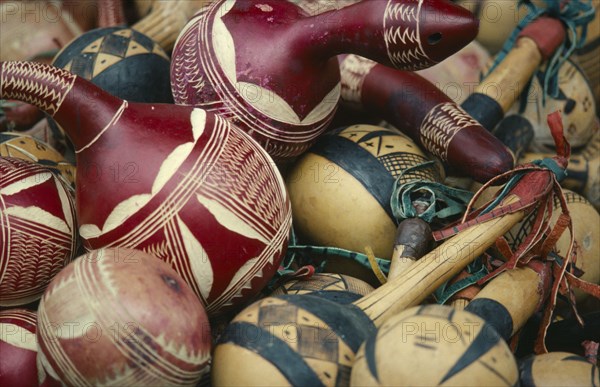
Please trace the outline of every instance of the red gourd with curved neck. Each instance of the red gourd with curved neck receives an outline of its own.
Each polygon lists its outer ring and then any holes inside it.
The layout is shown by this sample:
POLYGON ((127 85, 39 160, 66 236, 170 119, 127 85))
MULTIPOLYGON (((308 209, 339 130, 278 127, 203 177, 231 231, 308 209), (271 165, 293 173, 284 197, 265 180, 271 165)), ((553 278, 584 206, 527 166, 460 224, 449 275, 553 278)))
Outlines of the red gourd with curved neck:
POLYGON ((49 113, 65 129, 76 149, 78 170, 76 183, 77 211, 81 235, 87 249, 123 246, 142 250, 169 262, 204 302, 209 314, 217 314, 252 297, 265 285, 277 268, 286 247, 291 220, 290 204, 281 176, 264 150, 244 133, 220 117, 197 108, 164 104, 129 103, 111 95, 89 82, 66 71, 45 65, 23 62, 0 62, 0 98, 18 99, 34 104, 49 113))
POLYGON ((208 106, 233 121, 259 141, 276 160, 286 160, 302 154, 326 128, 335 112, 340 95, 339 72, 335 56, 342 53, 355 53, 387 65, 410 70, 422 69, 441 61, 471 41, 477 34, 478 22, 469 11, 444 0, 414 0, 364 1, 341 9, 310 16, 292 2, 273 0, 218 1, 195 16, 181 33, 173 51, 171 70, 172 89, 176 104, 208 106))
POLYGON ((416 73, 395 70, 372 61, 355 55, 340 56, 340 64, 342 84, 342 101, 355 104, 385 119, 412 138, 416 143, 438 157, 454 170, 471 177, 479 182, 485 182, 494 177, 511 169, 514 165, 514 157, 505 145, 470 116, 469 113, 455 103, 434 85, 416 73))

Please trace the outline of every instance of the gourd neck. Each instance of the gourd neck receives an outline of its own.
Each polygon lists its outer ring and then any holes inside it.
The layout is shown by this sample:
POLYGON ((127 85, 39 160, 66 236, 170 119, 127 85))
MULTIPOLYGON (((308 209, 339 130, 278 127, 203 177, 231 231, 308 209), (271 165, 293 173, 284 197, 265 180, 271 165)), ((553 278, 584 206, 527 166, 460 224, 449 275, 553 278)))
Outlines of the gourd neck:
POLYGON ((344 53, 356 54, 385 65, 408 70, 416 70, 429 67, 439 62, 463 47, 475 38, 478 32, 479 22, 468 10, 446 1, 413 0, 387 0, 385 1, 364 1, 339 9, 302 19, 294 26, 297 45, 324 59, 344 53))
POLYGON ((122 0, 104 0, 99 3, 98 26, 99 28, 113 27, 126 24, 126 20, 123 8, 122 0))
POLYGON ((76 150, 81 150, 96 139, 113 118, 125 101, 111 95, 90 82, 75 75, 65 70, 48 65, 34 62, 8 61, 0 63, 0 98, 17 100, 32 104, 53 117, 65 131, 74 145, 76 150))

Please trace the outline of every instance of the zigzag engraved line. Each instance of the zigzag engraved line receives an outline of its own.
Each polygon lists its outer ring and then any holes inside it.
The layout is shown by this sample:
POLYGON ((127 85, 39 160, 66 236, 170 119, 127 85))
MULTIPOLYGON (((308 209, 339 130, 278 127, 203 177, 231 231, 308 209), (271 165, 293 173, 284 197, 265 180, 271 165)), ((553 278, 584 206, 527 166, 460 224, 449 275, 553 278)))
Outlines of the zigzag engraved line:
POLYGON ((446 102, 435 106, 428 114, 422 122, 420 130, 422 143, 427 149, 445 161, 447 158, 449 145, 454 136, 462 129, 472 126, 477 126, 480 124, 476 121, 461 108, 453 102, 446 102))
POLYGON ((72 88, 77 76, 74 75, 64 70, 33 62, 5 62, 2 68, 1 79, 0 83, 4 98, 8 98, 15 99, 33 104, 45 111, 50 115, 54 115, 72 88))
POLYGON ((419 20, 422 4, 422 0, 414 0, 408 4, 406 0, 402 3, 395 3, 399 0, 389 0, 385 10, 383 20, 384 40, 387 50, 389 59, 394 66, 405 69, 419 69, 423 67, 423 63, 431 62, 430 58, 426 55, 423 49, 420 38, 419 20))

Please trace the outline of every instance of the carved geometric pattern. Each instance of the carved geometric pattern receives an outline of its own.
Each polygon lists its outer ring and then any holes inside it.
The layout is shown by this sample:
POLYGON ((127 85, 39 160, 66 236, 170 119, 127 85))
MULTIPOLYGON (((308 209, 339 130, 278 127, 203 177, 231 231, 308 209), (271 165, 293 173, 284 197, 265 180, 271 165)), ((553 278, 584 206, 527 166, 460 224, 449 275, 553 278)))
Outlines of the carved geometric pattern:
POLYGON ((475 120, 459 106, 451 102, 446 102, 435 106, 427 115, 423 121, 420 128, 421 140, 425 148, 435 155, 439 157, 444 161, 447 161, 449 145, 455 135, 463 129, 472 126, 477 126, 480 124, 475 120))
POLYGON ((403 152, 402 152, 385 155, 377 158, 391 174, 395 178, 400 177, 401 173, 404 172, 404 174, 400 180, 399 183, 403 184, 414 180, 429 181, 440 181, 440 177, 436 168, 432 167, 418 169, 408 172, 405 172, 408 168, 430 161, 430 160, 425 157, 413 153, 403 152))
POLYGON ((342 83, 341 96, 344 101, 349 102, 361 103, 362 90, 362 86, 366 77, 372 69, 377 63, 368 59, 352 54, 351 54, 344 58, 340 65, 340 74, 342 83))
POLYGON ((158 44, 143 34, 131 29, 122 29, 101 37, 91 43, 80 52, 73 57, 63 68, 86 79, 92 79, 111 66, 131 56, 154 53, 159 55, 168 60, 169 58, 158 44))
MULTIPOLYGON (((109 260, 98 255, 101 250, 97 250, 84 259, 77 260, 68 275, 62 277, 60 283, 54 283, 44 296, 38 311, 40 336, 43 343, 41 354, 55 362, 65 379, 63 381, 71 385, 128 385, 143 384, 158 380, 179 385, 193 384, 197 378, 197 373, 181 368, 181 362, 189 366, 207 363, 210 355, 208 351, 197 350, 186 344, 168 341, 166 332, 156 336, 142 326, 127 308, 114 301, 122 289, 122 285, 118 286, 112 282, 112 271, 117 269, 119 265, 110 264, 109 260), (56 310, 49 311, 45 306, 52 297, 62 297, 60 290, 69 288, 76 289, 83 294, 77 298, 87 300, 85 305, 89 321, 100 333, 103 340, 107 341, 131 360, 118 368, 105 373, 105 377, 92 383, 82 373, 70 358, 71 354, 63 340, 57 338, 56 322, 51 319, 48 312, 56 314, 56 310)), ((44 366, 47 372, 51 366, 46 359, 44 366)), ((105 348, 111 348, 105 344, 105 348)))
POLYGON ((204 302, 208 313, 231 304, 252 286, 252 280, 259 279, 264 280, 264 269, 273 265, 275 258, 280 256, 288 236, 291 223, 291 210, 284 183, 267 153, 244 133, 238 130, 232 130, 230 124, 216 115, 213 128, 201 129, 205 140, 202 146, 197 145, 186 161, 191 167, 184 172, 179 171, 176 185, 171 186, 166 196, 157 207, 135 226, 118 238, 109 242, 106 247, 123 246, 141 249, 154 254, 170 263, 204 302), (204 283, 213 281, 210 257, 191 256, 194 251, 204 256, 201 238, 211 238, 207 235, 200 236, 193 234, 181 215, 191 206, 204 206, 221 226, 244 237, 253 239, 264 246, 256 257, 252 257, 232 276, 226 289, 207 300, 210 287, 202 288, 204 283))
POLYGON ((2 63, 0 78, 1 95, 6 99, 14 99, 32 104, 51 115, 54 115, 71 89, 77 77, 65 70, 47 66, 43 64, 34 62, 9 62, 2 63))
POLYGON ((14 305, 25 304, 39 298, 53 277, 74 258, 76 247, 75 218, 74 201, 66 185, 48 170, 35 164, 11 158, 0 158, 0 253, 0 305, 14 305))
MULTIPOLYGON (((284 159, 296 156, 309 148, 330 122, 337 105, 341 87, 339 83, 312 112, 320 111, 319 119, 313 118, 308 122, 291 120, 287 115, 280 115, 263 111, 257 106, 258 102, 267 107, 286 105, 288 113, 291 108, 284 99, 271 90, 262 89, 259 85, 245 85, 246 89, 240 90, 241 85, 236 85, 237 79, 229 79, 215 55, 215 49, 227 50, 227 47, 213 47, 213 23, 223 23, 221 19, 232 4, 228 3, 224 8, 219 8, 226 3, 215 2, 213 8, 205 9, 190 21, 180 35, 176 44, 172 66, 172 90, 174 99, 177 104, 188 104, 194 100, 194 105, 219 114, 255 137, 269 154, 276 159, 284 159)), ((235 50, 222 55, 230 58, 235 58, 235 50)))
POLYGON ((431 63, 431 61, 424 51, 420 41, 419 20, 422 3, 422 0, 403 0, 400 2, 397 0, 389 0, 384 13, 383 23, 384 33, 384 38, 390 61, 395 67, 407 70, 415 70, 424 68, 424 64, 431 63))
POLYGON ((309 311, 292 303, 269 297, 246 309, 236 317, 234 321, 243 321, 268 330, 259 340, 269 342, 269 333, 283 339, 292 350, 300 355, 305 362, 326 385, 348 385, 354 352, 350 348, 331 327, 317 316, 309 311), (293 336, 294 340, 286 339, 293 336))

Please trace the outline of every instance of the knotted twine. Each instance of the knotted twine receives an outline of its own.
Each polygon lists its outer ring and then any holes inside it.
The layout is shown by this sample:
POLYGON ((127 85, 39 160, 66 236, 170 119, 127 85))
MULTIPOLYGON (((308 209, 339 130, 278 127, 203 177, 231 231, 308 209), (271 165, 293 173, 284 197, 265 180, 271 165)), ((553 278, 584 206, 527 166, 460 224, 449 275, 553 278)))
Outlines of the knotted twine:
POLYGON ((497 240, 496 245, 498 249, 506 258, 505 262, 478 281, 481 286, 504 271, 527 265, 533 259, 550 262, 552 266, 553 284, 549 292, 535 346, 536 353, 546 353, 545 338, 556 304, 559 292, 566 297, 578 321, 582 322, 576 307, 572 287, 576 287, 600 299, 600 286, 589 283, 578 278, 574 263, 577 259, 571 218, 558 180, 565 177, 570 151, 570 147, 563 134, 562 120, 559 111, 548 115, 548 124, 556 146, 558 156, 519 166, 512 170, 492 179, 477 192, 470 203, 461 221, 452 227, 434 232, 434 239, 439 240, 447 238, 460 232, 473 225, 510 213, 521 211, 531 212, 533 219, 532 229, 513 252, 510 248, 507 241, 502 237, 497 240), (525 176, 536 173, 546 178, 538 178, 537 182, 548 181, 545 186, 533 186, 522 192, 515 203, 498 207, 499 203, 508 196, 514 194, 514 189, 525 176), (473 205, 482 192, 498 181, 508 179, 505 187, 497 193, 496 197, 476 211, 471 211, 473 205), (564 256, 559 256, 555 249, 556 243, 565 230, 569 231, 569 247, 564 256), (561 212, 554 225, 550 224, 555 196, 558 200, 561 212))

